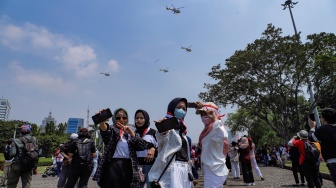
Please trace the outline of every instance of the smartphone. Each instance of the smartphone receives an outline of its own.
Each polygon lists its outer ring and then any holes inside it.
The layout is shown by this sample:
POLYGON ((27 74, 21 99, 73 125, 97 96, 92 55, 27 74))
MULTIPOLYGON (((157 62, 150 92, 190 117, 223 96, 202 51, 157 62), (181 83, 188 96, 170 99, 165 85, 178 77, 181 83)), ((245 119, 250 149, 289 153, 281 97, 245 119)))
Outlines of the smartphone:
POLYGON ((187 104, 187 108, 197 108, 197 104, 194 102, 188 102, 187 104))
POLYGON ((94 124, 98 124, 106 120, 107 119, 111 118, 113 116, 110 109, 108 108, 104 110, 100 113, 96 114, 97 115, 92 116, 92 121, 93 119, 94 124))
POLYGON ((173 118, 166 119, 158 123, 155 123, 155 125, 159 133, 161 133, 172 129, 176 129, 179 128, 179 124, 177 118, 175 117, 171 117, 173 118))

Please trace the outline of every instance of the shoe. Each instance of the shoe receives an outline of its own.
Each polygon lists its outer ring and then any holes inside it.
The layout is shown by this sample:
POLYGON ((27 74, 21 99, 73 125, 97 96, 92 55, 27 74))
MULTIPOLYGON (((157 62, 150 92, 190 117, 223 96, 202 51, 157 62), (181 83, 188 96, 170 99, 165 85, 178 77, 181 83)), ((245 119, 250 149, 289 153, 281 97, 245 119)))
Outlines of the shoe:
POLYGON ((251 183, 245 183, 245 186, 251 186, 251 183))
POLYGON ((260 177, 262 181, 266 180, 261 176, 262 177, 260 177))
POLYGON ((251 182, 251 186, 255 186, 255 185, 254 181, 252 184, 251 182))
POLYGON ((293 187, 299 187, 301 185, 298 183, 296 184, 292 184, 293 187))
POLYGON ((305 186, 305 184, 303 183, 301 183, 300 186, 305 186))

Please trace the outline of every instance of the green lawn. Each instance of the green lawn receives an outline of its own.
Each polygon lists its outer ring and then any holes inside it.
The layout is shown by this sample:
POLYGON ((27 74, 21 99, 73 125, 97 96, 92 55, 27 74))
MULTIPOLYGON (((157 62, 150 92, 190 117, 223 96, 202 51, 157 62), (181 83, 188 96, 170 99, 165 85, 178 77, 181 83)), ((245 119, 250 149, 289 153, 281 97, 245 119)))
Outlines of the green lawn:
MULTIPOLYGON (((320 164, 320 171, 321 173, 325 173, 329 174, 329 171, 327 167, 325 162, 323 160, 320 164)), ((290 166, 291 168, 292 165, 290 160, 287 160, 285 164, 286 166, 290 166)))

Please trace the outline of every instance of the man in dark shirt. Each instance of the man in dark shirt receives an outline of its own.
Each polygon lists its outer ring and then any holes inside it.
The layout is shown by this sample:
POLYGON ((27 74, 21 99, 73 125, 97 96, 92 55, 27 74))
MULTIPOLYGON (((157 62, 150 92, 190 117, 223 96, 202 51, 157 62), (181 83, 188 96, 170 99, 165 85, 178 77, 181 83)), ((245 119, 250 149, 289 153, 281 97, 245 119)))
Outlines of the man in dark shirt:
POLYGON ((69 173, 70 165, 68 160, 69 158, 69 149, 71 145, 72 147, 73 142, 77 140, 78 136, 77 134, 73 133, 70 136, 70 141, 69 141, 63 145, 64 146, 60 148, 60 152, 63 156, 64 157, 62 165, 62 169, 58 180, 57 188, 63 188, 65 185, 67 179, 69 175, 69 173))
POLYGON ((325 108, 321 110, 321 117, 320 119, 322 126, 316 128, 316 122, 311 120, 312 119, 308 118, 308 123, 311 129, 309 135, 309 140, 313 142, 320 142, 321 148, 321 152, 324 160, 327 164, 328 169, 329 169, 332 180, 336 187, 336 143, 335 145, 336 137, 336 110, 332 108, 325 108))
POLYGON ((79 188, 86 188, 93 168, 93 159, 96 155, 96 149, 93 141, 91 141, 89 133, 87 128, 82 128, 79 133, 77 141, 74 141, 70 148, 69 149, 69 156, 68 161, 69 159, 70 167, 69 176, 65 187, 68 188, 74 188, 79 177, 79 188))

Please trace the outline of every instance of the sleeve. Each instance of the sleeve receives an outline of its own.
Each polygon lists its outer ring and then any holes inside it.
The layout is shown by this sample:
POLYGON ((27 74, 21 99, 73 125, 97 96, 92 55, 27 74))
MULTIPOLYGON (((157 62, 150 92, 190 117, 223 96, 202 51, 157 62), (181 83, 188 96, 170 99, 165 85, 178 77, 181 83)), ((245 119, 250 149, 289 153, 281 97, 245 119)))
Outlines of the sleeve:
POLYGON ((92 143, 91 141, 91 153, 95 153, 96 152, 96 148, 93 141, 92 143))
POLYGON ((322 131, 323 133, 323 129, 322 127, 318 127, 315 131, 315 128, 310 129, 310 131, 308 137, 309 141, 314 142, 320 142, 320 138, 321 138, 323 134, 322 131))
POLYGON ((75 153, 77 148, 76 144, 78 141, 79 140, 72 142, 70 146, 69 147, 69 153, 75 153))
POLYGON ((140 151, 154 147, 154 144, 150 143, 143 139, 138 136, 136 136, 132 138, 129 141, 130 145, 134 148, 135 148, 136 151, 140 151))
POLYGON ((12 148, 11 146, 9 154, 11 155, 9 155, 11 159, 12 158, 15 157, 17 153, 17 147, 16 140, 18 139, 14 139, 12 143, 12 148))
POLYGON ((216 132, 214 137, 211 138, 212 141, 217 142, 223 142, 225 138, 228 138, 228 134, 224 127, 222 126, 218 127, 215 131, 216 132))
POLYGON ((102 137, 104 143, 106 146, 109 142, 111 136, 114 136, 115 133, 113 128, 110 127, 109 124, 106 123, 108 127, 109 128, 105 131, 100 130, 100 133, 102 137))

